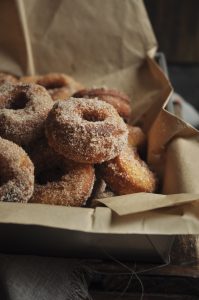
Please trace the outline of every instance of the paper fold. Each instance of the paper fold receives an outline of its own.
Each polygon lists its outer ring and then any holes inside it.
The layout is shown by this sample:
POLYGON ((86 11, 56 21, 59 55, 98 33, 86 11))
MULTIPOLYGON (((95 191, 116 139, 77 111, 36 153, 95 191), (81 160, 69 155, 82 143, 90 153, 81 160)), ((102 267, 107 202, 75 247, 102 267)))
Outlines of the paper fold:
POLYGON ((0 203, 0 224, 16 224, 16 226, 22 224, 26 226, 35 226, 55 228, 61 229, 94 233, 117 234, 153 234, 162 235, 185 234, 199 234, 199 228, 198 224, 199 216, 199 205, 194 203, 187 205, 183 205, 179 207, 174 207, 150 211, 131 215, 119 216, 110 209, 106 207, 99 207, 95 209, 85 208, 75 208, 36 204, 38 205, 28 204, 0 203))
POLYGON ((122 216, 133 214, 141 212, 150 211, 156 209, 162 208, 182 205, 194 202, 199 200, 199 194, 187 194, 189 193, 181 194, 177 194, 167 195, 148 193, 138 193, 129 195, 122 196, 112 197, 98 200, 99 202, 104 204, 119 215, 122 216))

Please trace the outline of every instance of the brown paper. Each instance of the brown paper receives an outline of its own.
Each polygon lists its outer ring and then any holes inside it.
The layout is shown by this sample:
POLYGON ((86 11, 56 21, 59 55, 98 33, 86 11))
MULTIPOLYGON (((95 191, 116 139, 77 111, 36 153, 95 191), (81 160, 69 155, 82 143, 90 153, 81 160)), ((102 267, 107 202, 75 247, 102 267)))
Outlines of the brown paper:
POLYGON ((164 175, 164 180, 163 193, 167 192, 169 194, 182 192, 189 193, 199 193, 199 186, 198 182, 199 176, 198 162, 199 150, 199 136, 195 136, 192 138, 177 138, 173 140, 167 149, 166 158, 166 163, 164 175), (175 170, 175 172, 172 171, 175 170))
POLYGON ((156 234, 160 235, 183 234, 198 234, 199 232, 198 226, 199 214, 199 205, 190 204, 178 207, 173 207, 159 210, 155 210, 141 213, 119 216, 110 209, 106 207, 99 207, 95 209, 86 208, 63 207, 59 206, 26 204, 0 203, 0 223, 5 224, 22 224, 31 226, 36 225, 44 227, 49 227, 86 232, 97 233, 132 234, 156 234))
POLYGON ((35 0, 5 0, 0 2, 0 9, 4 23, 2 29, 6 31, 6 35, 1 31, 0 40, 3 53, 11 54, 6 58, 1 55, 0 60, 5 66, 5 70, 12 72, 16 70, 15 65, 18 65, 20 70, 22 69, 24 73, 43 73, 51 71, 66 72, 73 75, 84 83, 90 83, 99 78, 126 68, 143 60, 147 54, 155 54, 156 42, 145 9, 141 1, 126 0, 125 2, 118 0, 105 1, 97 0, 79 0, 67 1, 63 0, 53 1, 49 0, 45 1, 35 0), (35 67, 29 68, 31 59, 35 67), (30 52, 24 45, 29 45, 30 52), (15 10, 11 15, 11 9, 15 10))
POLYGON ((148 135, 148 162, 154 167, 163 183, 163 190, 165 194, 179 194, 169 196, 149 194, 137 194, 102 200, 109 208, 86 209, 82 208, 55 207, 46 205, 30 204, 0 203, 0 223, 36 224, 45 226, 94 232, 175 234, 176 233, 199 233, 199 218, 197 201, 199 193, 197 183, 195 179, 199 168, 198 153, 198 132, 190 126, 166 111, 165 106, 172 92, 171 85, 152 58, 156 49, 156 42, 142 1, 132 0, 111 0, 107 1, 95 0, 73 0, 46 1, 32 0, 5 0, 0 2, 0 18, 3 24, 0 30, 0 62, 3 70, 13 72, 19 75, 24 74, 44 73, 52 71, 68 73, 87 86, 99 86, 104 85, 121 89, 131 97, 133 109, 133 124, 141 124, 144 130, 148 135), (195 164, 190 164, 187 160, 191 156, 195 164), (176 207, 166 207, 176 205, 176 207))
POLYGON ((26 25, 26 18, 23 1, 17 0, 16 1, 10 0, 4 0, 0 2, 0 58, 1 71, 6 71, 18 75, 22 75, 24 71, 29 73, 34 70, 32 59, 32 50, 30 44, 28 28, 26 25))

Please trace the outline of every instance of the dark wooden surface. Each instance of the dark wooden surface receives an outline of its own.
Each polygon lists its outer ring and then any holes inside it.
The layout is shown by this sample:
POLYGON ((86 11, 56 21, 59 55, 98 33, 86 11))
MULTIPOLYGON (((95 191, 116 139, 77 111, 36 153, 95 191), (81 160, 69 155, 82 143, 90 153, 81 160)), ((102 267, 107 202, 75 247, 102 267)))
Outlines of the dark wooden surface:
POLYGON ((188 62, 194 63, 199 62, 199 0, 146 0, 144 2, 146 7, 156 36, 159 44, 159 49, 165 53, 169 62, 178 62, 183 63, 188 62))
POLYGON ((90 287, 91 293, 94 299, 144 299, 142 300, 152 299, 156 300, 163 299, 184 299, 191 300, 199 299, 199 240, 198 236, 179 236, 176 239, 172 248, 170 259, 170 263, 165 265, 141 264, 137 264, 134 262, 125 263, 117 261, 109 261, 103 262, 99 261, 91 262, 87 262, 94 275, 90 287))
POLYGON ((195 65, 189 64, 184 65, 176 64, 169 64, 169 76, 175 91, 176 92, 183 96, 185 100, 191 104, 199 111, 199 100, 198 102, 199 96, 199 64, 193 64, 195 65))

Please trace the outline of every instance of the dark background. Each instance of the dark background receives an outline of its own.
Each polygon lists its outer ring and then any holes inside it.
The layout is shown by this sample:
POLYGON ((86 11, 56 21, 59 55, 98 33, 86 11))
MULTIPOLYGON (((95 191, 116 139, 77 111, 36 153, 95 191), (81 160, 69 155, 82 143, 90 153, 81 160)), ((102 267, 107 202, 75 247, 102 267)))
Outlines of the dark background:
POLYGON ((159 51, 163 51, 166 56, 169 69, 169 76, 176 92, 182 95, 186 100, 192 104, 199 110, 199 31, 199 0, 145 0, 145 5, 154 31, 159 45, 159 51))

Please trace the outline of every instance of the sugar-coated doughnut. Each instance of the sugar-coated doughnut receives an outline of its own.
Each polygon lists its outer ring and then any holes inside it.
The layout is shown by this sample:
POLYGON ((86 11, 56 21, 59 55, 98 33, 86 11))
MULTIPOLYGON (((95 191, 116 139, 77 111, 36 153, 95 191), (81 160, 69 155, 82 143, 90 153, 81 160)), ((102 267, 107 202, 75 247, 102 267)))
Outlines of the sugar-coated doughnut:
POLYGON ((76 162, 69 161, 58 155, 50 148, 45 140, 40 140, 30 152, 30 156, 35 166, 35 185, 33 197, 31 198, 30 202, 35 203, 52 204, 56 205, 73 206, 81 206, 84 204, 91 194, 95 178, 94 168, 92 165, 75 163, 76 162))
POLYGON ((46 133, 49 145, 58 153, 71 160, 83 163, 100 163, 104 161, 109 160, 115 157, 120 153, 127 143, 128 131, 126 125, 115 109, 109 103, 94 99, 85 99, 71 98, 65 102, 61 101, 56 103, 48 116, 46 123, 46 133))
POLYGON ((55 205, 72 206, 82 206, 90 196, 92 190, 94 179, 94 169, 92 165, 84 164, 78 164, 73 162, 58 167, 50 172, 50 169, 46 175, 46 180, 42 181, 41 177, 45 178, 44 173, 39 175, 40 180, 36 182, 33 196, 30 202, 35 203, 51 204, 55 205), (57 178, 54 176, 57 175, 57 178))
POLYGON ((44 130, 44 123, 47 116, 54 103, 46 90, 42 87, 38 85, 32 84, 17 84, 5 83, 0 86, 0 136, 4 138, 12 141, 18 144, 23 146, 27 145, 32 141, 39 138, 43 134, 44 130))
POLYGON ((34 167, 31 161, 28 156, 23 149, 19 146, 10 141, 0 138, 0 201, 13 202, 28 202, 33 193, 34 183, 34 167))
POLYGON ((51 73, 41 76, 37 75, 35 76, 31 76, 21 77, 20 81, 21 81, 25 83, 35 83, 40 85, 46 88, 54 101, 57 100, 66 100, 76 92, 84 87, 80 84, 81 83, 76 82, 73 78, 65 74, 59 73, 51 73))
POLYGON ((110 104, 118 111, 119 115, 125 119, 126 120, 128 120, 131 115, 131 109, 130 100, 128 96, 122 92, 121 92, 117 90, 102 88, 94 88, 92 89, 84 89, 74 94, 73 97, 80 98, 89 98, 94 99, 92 98, 97 98, 110 104))
POLYGON ((140 192, 154 192, 156 187, 156 179, 154 174, 150 170, 146 163, 140 159, 135 149, 128 146, 120 155, 113 159, 104 163, 100 167, 101 173, 103 178, 112 191, 119 195, 123 195, 128 194, 140 192))

